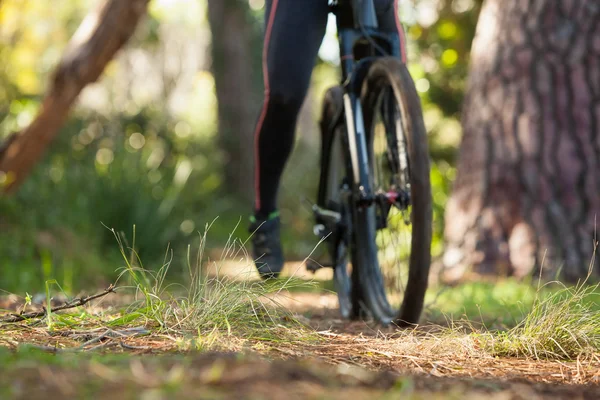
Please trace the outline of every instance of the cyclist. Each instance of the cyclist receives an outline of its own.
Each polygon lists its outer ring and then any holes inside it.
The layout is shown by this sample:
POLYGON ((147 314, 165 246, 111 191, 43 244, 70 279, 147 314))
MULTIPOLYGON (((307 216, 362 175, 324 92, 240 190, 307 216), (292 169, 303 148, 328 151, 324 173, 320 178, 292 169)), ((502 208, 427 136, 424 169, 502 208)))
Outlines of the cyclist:
MULTIPOLYGON (((263 107, 255 128, 255 196, 254 211, 249 229, 252 234, 253 256, 257 269, 263 279, 277 277, 283 268, 284 260, 280 239, 280 220, 277 208, 277 195, 281 176, 293 146, 297 117, 309 86, 313 67, 325 32, 330 8, 327 0, 266 0, 265 27, 263 50, 263 75, 265 91, 263 107)), ((399 33, 402 58, 406 59, 404 33, 398 18, 398 0, 374 0, 379 26, 382 31, 399 33)))

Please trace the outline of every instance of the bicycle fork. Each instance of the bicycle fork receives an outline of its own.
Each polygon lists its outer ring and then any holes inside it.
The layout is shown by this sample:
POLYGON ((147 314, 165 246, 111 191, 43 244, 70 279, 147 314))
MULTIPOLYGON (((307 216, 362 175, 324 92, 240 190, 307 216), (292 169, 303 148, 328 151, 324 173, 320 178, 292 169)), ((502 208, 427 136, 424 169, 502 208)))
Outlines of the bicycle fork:
MULTIPOLYGON (((405 210, 410 203, 410 197, 407 191, 388 190, 388 192, 375 192, 370 176, 371 165, 369 159, 369 147, 366 143, 370 138, 366 131, 365 122, 363 118, 362 105, 353 90, 347 90, 343 95, 347 132, 347 144, 352 167, 352 179, 356 189, 354 192, 353 201, 357 204, 359 208, 369 207, 374 203, 383 209, 389 210, 390 206, 394 206, 401 210, 405 210)), ((398 146, 397 140, 389 144, 398 146)), ((400 162, 406 163, 405 158, 400 158, 400 162)), ((388 126, 385 130, 390 130, 388 126)))
POLYGON ((353 92, 346 92, 343 97, 346 122, 347 139, 352 170, 353 183, 357 189, 354 200, 360 205, 367 206, 372 202, 372 189, 369 180, 369 161, 367 149, 365 129, 362 109, 360 101, 353 92))

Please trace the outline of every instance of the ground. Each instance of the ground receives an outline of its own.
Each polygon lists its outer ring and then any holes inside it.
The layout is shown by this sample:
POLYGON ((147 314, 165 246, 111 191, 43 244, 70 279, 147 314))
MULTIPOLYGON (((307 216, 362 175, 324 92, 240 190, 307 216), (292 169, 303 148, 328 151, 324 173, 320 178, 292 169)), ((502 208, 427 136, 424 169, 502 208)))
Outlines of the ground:
MULTIPOLYGON (((364 322, 343 321, 337 316, 335 294, 321 291, 283 291, 275 294, 279 303, 293 312, 298 321, 310 328, 275 340, 273 336, 244 339, 235 336, 202 334, 189 341, 163 330, 158 330, 144 325, 116 329, 96 324, 77 328, 62 326, 49 331, 42 321, 38 323, 0 324, 0 364, 5 366, 0 377, 0 398, 28 399, 32 398, 157 399, 175 398, 332 399, 412 398, 417 399, 453 398, 458 399, 600 399, 600 360, 595 355, 574 361, 542 360, 493 356, 477 347, 479 342, 457 332, 452 334, 443 326, 424 326, 412 331, 383 330, 364 322)), ((120 294, 110 294, 87 307, 87 312, 100 318, 118 303, 127 303, 130 299, 120 294)), ((18 300, 5 297, 0 303, 0 308, 18 310, 18 300)))

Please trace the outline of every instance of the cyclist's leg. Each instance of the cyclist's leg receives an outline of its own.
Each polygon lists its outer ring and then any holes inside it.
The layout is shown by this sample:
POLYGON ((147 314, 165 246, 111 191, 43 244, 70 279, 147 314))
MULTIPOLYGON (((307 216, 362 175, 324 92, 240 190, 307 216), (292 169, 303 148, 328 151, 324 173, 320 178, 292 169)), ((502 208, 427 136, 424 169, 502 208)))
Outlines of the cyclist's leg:
POLYGON ((297 117, 308 88, 311 74, 325 30, 329 8, 326 0, 267 0, 265 39, 263 53, 263 71, 265 90, 264 105, 255 130, 255 210, 258 216, 266 217, 276 210, 276 199, 281 175, 293 145, 297 117))
POLYGON ((255 215, 249 231, 255 232, 253 236, 253 255, 260 273, 264 277, 276 276, 283 266, 283 258, 279 238, 279 220, 276 216, 277 202, 277 194, 282 173, 293 146, 297 117, 309 86, 311 74, 326 27, 329 8, 326 0, 267 0, 267 7, 265 19, 266 25, 263 55, 263 71, 265 90, 264 104, 255 129, 255 215))
POLYGON ((400 52, 403 62, 407 61, 405 33, 399 18, 399 0, 374 0, 379 26, 382 31, 391 32, 398 32, 400 40, 400 52))

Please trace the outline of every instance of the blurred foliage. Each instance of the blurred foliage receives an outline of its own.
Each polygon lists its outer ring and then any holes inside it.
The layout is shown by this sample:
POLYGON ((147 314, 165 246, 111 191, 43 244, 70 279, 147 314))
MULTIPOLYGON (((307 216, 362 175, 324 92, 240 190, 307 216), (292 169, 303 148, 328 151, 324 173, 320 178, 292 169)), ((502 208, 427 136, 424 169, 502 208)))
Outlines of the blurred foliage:
MULTIPOLYGON (((234 205, 220 198, 218 171, 205 166, 219 163, 218 152, 211 150, 211 144, 200 141, 181 140, 169 133, 176 129, 177 121, 165 121, 152 110, 142 110, 134 116, 113 116, 109 119, 93 113, 80 113, 68 123, 59 139, 50 149, 48 156, 14 196, 0 201, 0 211, 2 227, 0 246, 2 258, 2 280, 10 279, 11 271, 36 271, 38 279, 60 273, 68 283, 68 276, 86 277, 85 282, 97 275, 102 279, 114 278, 118 264, 107 265, 118 261, 115 236, 109 227, 124 235, 143 260, 162 260, 168 243, 184 246, 193 239, 196 230, 205 230, 200 224, 212 222, 202 218, 202 211, 208 209, 215 213, 224 213, 234 205), (92 265, 86 258, 85 253, 90 254, 99 265, 92 265), (14 241, 15 232, 20 240, 14 241), (109 255, 105 260, 101 255, 109 255), (132 231, 135 225, 135 238, 132 231)), ((218 236, 223 237, 227 232, 221 232, 218 236)))
MULTIPOLYGON (((206 19, 206 1, 189 0, 154 0, 148 17, 126 50, 110 65, 101 81, 85 90, 69 121, 41 164, 14 197, 0 198, 0 289, 15 291, 40 290, 45 279, 56 278, 68 289, 99 285, 115 277, 120 264, 117 245, 110 228, 121 231, 149 268, 161 266, 168 247, 174 249, 178 267, 185 267, 186 245, 197 243, 198 235, 209 223, 208 248, 218 249, 236 228, 235 235, 245 239, 247 219, 252 207, 232 197, 226 183, 221 181, 222 156, 216 146, 216 101, 209 57, 210 33, 206 19)), ((481 0, 418 0, 402 2, 402 19, 407 27, 411 72, 422 97, 433 160, 432 177, 434 201, 434 255, 441 254, 444 207, 455 172, 454 156, 460 136, 459 112, 464 91, 470 47, 481 0)), ((0 139, 27 126, 35 115, 52 69, 86 12, 98 2, 94 0, 75 0, 53 3, 42 0, 3 0, 0 4, 0 57, 6 61, 0 64, 0 139)), ((280 201, 284 224, 284 247, 289 258, 305 258, 315 246, 309 202, 315 198, 318 175, 318 146, 317 121, 322 93, 338 79, 334 30, 329 28, 313 78, 313 84, 300 120, 297 146, 284 176, 280 201)), ((263 0, 249 0, 249 5, 255 12, 257 25, 262 25, 263 0)))

